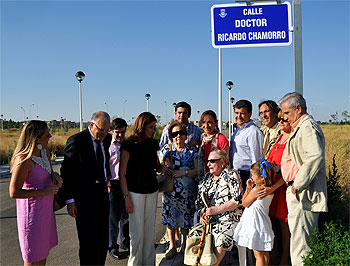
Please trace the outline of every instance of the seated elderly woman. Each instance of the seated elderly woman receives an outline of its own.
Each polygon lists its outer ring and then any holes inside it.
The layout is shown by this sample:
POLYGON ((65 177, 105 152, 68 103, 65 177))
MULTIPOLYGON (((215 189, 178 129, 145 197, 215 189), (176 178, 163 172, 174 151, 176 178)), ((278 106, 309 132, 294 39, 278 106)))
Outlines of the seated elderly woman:
POLYGON ((231 250, 234 243, 233 238, 234 230, 239 221, 242 214, 241 202, 242 198, 242 185, 237 171, 233 169, 228 169, 227 167, 229 163, 225 152, 221 150, 213 150, 208 157, 207 163, 209 168, 209 172, 204 177, 199 187, 197 203, 202 209, 205 205, 202 203, 200 195, 203 193, 210 202, 210 207, 201 212, 200 220, 201 224, 207 224, 210 222, 212 226, 213 241, 215 248, 214 250, 218 260, 215 265, 219 265, 223 258, 226 252, 231 250))

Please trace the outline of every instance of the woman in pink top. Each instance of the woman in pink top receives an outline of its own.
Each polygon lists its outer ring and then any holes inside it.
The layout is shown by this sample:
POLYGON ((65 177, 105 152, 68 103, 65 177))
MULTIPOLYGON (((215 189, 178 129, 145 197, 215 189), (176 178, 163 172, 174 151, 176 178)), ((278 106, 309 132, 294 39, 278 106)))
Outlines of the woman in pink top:
POLYGON ((54 172, 54 184, 51 178, 52 169, 49 152, 47 148, 48 142, 51 137, 46 123, 42 121, 33 120, 26 123, 19 138, 18 143, 13 155, 10 165, 12 176, 10 181, 9 192, 11 198, 16 198, 18 234, 24 265, 45 265, 50 249, 58 244, 55 216, 53 209, 53 199, 62 183, 62 179, 54 172))
POLYGON ((202 135, 200 144, 199 153, 199 176, 202 176, 209 171, 207 164, 207 160, 210 152, 216 149, 225 151, 228 157, 229 151, 229 143, 227 139, 223 134, 219 133, 217 126, 218 122, 217 117, 215 112, 211 110, 208 110, 202 113, 200 123, 201 121, 201 126, 204 131, 202 135))

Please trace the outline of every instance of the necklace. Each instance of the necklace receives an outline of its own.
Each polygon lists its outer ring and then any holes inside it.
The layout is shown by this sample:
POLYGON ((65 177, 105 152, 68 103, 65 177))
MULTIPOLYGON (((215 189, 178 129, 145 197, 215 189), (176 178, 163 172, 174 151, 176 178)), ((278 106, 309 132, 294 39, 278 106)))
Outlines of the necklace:
POLYGON ((44 169, 50 173, 51 175, 52 169, 51 171, 51 166, 48 158, 46 154, 46 151, 40 150, 41 156, 37 156, 33 155, 31 157, 32 160, 39 165, 44 169))
POLYGON ((287 142, 288 141, 288 137, 286 138, 282 141, 282 138, 280 139, 276 146, 275 151, 277 151, 280 147, 281 146, 287 142))

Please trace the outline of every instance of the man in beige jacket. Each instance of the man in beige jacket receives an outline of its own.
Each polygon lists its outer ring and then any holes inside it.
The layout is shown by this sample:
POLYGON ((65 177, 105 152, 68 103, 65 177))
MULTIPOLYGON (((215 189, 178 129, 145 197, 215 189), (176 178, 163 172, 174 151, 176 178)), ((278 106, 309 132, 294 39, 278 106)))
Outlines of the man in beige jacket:
POLYGON ((287 94, 279 101, 284 117, 292 126, 292 131, 285 150, 282 157, 281 164, 282 175, 288 186, 286 198, 288 209, 288 222, 291 234, 290 250, 291 254, 292 265, 303 265, 302 258, 310 248, 308 242, 312 232, 313 228, 318 226, 319 212, 327 212, 327 190, 325 160, 325 141, 323 133, 316 121, 308 114, 305 100, 301 94, 295 92, 287 94))

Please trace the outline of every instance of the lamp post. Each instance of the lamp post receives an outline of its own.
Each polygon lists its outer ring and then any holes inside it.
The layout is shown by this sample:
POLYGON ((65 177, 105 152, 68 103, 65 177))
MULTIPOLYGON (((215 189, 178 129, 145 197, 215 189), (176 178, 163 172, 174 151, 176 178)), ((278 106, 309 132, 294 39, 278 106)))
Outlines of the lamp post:
POLYGON ((149 112, 149 100, 151 96, 148 92, 146 95, 145 93, 145 97, 147 102, 147 112, 149 112))
POLYGON ((84 130, 83 129, 82 111, 82 96, 81 83, 85 77, 85 76, 84 72, 80 71, 78 71, 75 75, 75 76, 79 83, 79 96, 80 102, 79 100, 80 108, 80 131, 84 130))
POLYGON ((106 111, 108 114, 108 107, 107 102, 104 103, 106 107, 106 111))
POLYGON ((125 119, 125 104, 127 101, 128 100, 124 100, 123 105, 123 119, 125 119))
MULTIPOLYGON (((234 102, 235 98, 233 97, 230 98, 231 102, 231 107, 233 111, 234 109, 234 102)), ((234 117, 234 112, 232 112, 232 123, 233 125, 234 117)), ((233 134, 233 130, 234 132, 233 128, 234 128, 232 124, 231 134, 233 134)), ((230 142, 230 139, 229 140, 230 142)))
POLYGON ((201 111, 197 110, 198 118, 198 125, 197 125, 199 128, 200 124, 199 126, 200 118, 200 112, 201 111))
POLYGON ((5 115, 1 114, 1 128, 3 132, 3 116, 5 115))
POLYGON ((31 120, 31 107, 35 105, 33 104, 32 103, 29 107, 29 120, 31 120))
POLYGON ((21 106, 20 108, 23 110, 24 116, 24 122, 26 122, 26 116, 24 107, 21 106))
POLYGON ((167 103, 165 100, 165 123, 166 125, 168 121, 166 120, 168 120, 167 113, 167 103))
POLYGON ((228 88, 229 92, 229 106, 228 104, 229 108, 229 133, 228 137, 229 135, 229 141, 231 138, 231 89, 232 89, 234 84, 233 83, 232 81, 227 81, 226 86, 228 88))
MULTIPOLYGON (((177 103, 175 102, 171 105, 173 105, 174 109, 175 110, 177 103)), ((174 113, 174 122, 176 120, 175 111, 174 113)))

